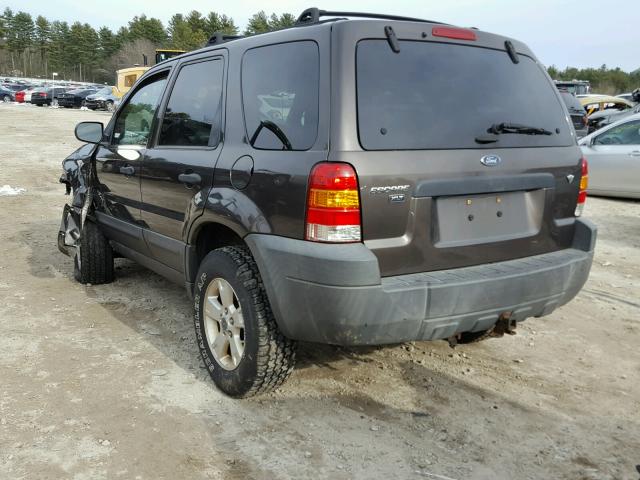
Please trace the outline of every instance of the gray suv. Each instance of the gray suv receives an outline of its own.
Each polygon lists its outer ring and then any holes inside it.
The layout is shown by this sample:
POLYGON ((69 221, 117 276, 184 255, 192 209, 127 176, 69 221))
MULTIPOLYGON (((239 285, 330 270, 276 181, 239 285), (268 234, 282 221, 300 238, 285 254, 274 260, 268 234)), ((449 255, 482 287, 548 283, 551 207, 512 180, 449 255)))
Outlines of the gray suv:
POLYGON ((592 261, 596 228, 580 216, 586 198, 587 166, 581 155, 567 111, 553 83, 526 44, 493 34, 419 19, 310 9, 303 13, 294 27, 241 39, 215 34, 205 48, 173 58, 151 68, 125 97, 108 125, 83 122, 76 127, 76 136, 87 143, 64 161, 62 181, 73 195, 64 209, 58 240, 59 249, 73 257, 77 281, 96 284, 114 280, 113 257, 127 257, 184 286, 194 300, 196 343, 216 386, 233 397, 244 397, 278 388, 293 369, 296 340, 341 345, 382 345, 409 341, 446 339, 453 345, 513 332, 518 321, 546 315, 573 298, 586 281, 592 261))

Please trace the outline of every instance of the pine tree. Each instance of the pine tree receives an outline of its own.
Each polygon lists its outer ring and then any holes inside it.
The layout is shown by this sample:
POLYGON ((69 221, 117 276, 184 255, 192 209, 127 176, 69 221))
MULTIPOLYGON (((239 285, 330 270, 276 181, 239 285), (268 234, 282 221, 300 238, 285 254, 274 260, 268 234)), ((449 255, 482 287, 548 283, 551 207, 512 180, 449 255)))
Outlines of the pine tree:
POLYGON ((263 33, 267 32, 271 30, 268 17, 264 11, 260 11, 252 16, 249 21, 245 30, 245 35, 249 35, 263 33))
POLYGON ((7 7, 4 11, 0 18, 0 48, 2 48, 7 37, 9 33, 9 25, 11 20, 13 16, 13 13, 11 9, 7 7))
POLYGON ((180 14, 174 15, 169 22, 168 27, 168 32, 170 40, 169 45, 175 49, 188 51, 200 48, 205 44, 210 35, 205 31, 208 29, 206 20, 202 18, 199 12, 192 11, 187 18, 180 14))
POLYGON ((286 13, 279 16, 274 13, 269 18, 263 10, 252 16, 249 20, 247 27, 244 34, 249 35, 263 33, 292 26, 295 24, 296 19, 292 14, 286 13))
POLYGON ((296 17, 291 14, 287 13, 281 14, 283 15, 277 16, 275 13, 270 16, 269 22, 270 30, 275 30, 290 27, 294 25, 296 21, 296 17))
POLYGON ((98 35, 99 39, 98 41, 100 56, 102 59, 106 59, 113 55, 120 48, 121 44, 120 39, 109 28, 105 26, 98 31, 98 35))
POLYGON ((207 27, 207 19, 203 18, 200 12, 193 10, 186 16, 185 20, 193 32, 195 33, 199 31, 204 32, 207 27))
POLYGON ((68 60, 69 56, 68 50, 69 40, 69 27, 67 22, 55 21, 51 23, 51 41, 49 53, 49 65, 52 70, 58 72, 61 77, 66 77, 69 66, 68 60))
POLYGON ((129 23, 128 32, 128 40, 147 39, 157 45, 163 45, 167 38, 167 34, 161 21, 154 18, 148 18, 143 13, 140 17, 136 16, 129 23))
POLYGON ((7 38, 7 44, 9 51, 17 57, 22 59, 22 71, 23 75, 28 75, 30 70, 29 65, 30 56, 29 48, 33 45, 34 41, 35 28, 33 20, 30 14, 25 12, 20 11, 11 18, 9 25, 10 26, 7 38))
POLYGON ((37 70, 40 72, 44 71, 45 78, 48 74, 48 52, 50 47, 51 37, 51 25, 47 19, 42 16, 38 16, 35 23, 35 41, 40 54, 41 67, 37 70))
POLYGON ((238 29, 235 25, 233 19, 223 14, 221 15, 215 12, 210 12, 206 18, 206 25, 205 32, 210 36, 218 32, 224 33, 230 35, 238 35, 238 29))

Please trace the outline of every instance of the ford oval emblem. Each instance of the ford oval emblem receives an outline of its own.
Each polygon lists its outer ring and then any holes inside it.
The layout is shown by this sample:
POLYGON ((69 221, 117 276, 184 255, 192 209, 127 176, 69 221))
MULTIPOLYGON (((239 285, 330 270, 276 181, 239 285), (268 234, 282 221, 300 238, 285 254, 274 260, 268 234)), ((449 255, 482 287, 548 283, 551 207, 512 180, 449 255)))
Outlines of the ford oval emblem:
POLYGON ((500 157, 496 155, 486 155, 481 158, 480 162, 484 165, 488 167, 491 167, 499 165, 502 161, 500 157))

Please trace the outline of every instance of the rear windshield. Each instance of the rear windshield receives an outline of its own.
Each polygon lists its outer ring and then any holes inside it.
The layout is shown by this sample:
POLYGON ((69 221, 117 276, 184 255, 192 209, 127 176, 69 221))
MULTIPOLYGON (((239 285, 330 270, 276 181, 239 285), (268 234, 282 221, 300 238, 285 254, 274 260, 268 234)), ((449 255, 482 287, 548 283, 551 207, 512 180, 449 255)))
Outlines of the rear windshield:
POLYGON ((578 99, 572 94, 568 92, 562 91, 561 90, 560 94, 568 109, 570 114, 580 113, 584 114, 586 113, 584 109, 578 99))
POLYGON ((514 64, 506 52, 484 48, 430 42, 400 41, 400 53, 394 53, 386 40, 362 40, 357 45, 357 91, 359 136, 362 147, 367 150, 453 149, 468 148, 533 147, 571 145, 574 141, 555 89, 541 69, 530 57, 519 55, 520 63, 514 64), (551 131, 553 135, 500 134, 498 143, 478 144, 475 139, 481 135, 486 135, 490 126, 505 122, 541 128, 551 131))

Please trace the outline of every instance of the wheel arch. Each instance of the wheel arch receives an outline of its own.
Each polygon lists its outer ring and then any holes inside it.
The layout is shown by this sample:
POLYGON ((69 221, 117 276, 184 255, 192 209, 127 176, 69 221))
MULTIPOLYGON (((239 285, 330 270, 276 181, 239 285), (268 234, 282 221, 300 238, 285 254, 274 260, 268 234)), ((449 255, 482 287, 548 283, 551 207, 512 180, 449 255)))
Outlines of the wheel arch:
POLYGON ((191 284, 195 281, 195 277, 201 262, 208 253, 218 248, 236 245, 246 245, 243 239, 246 233, 243 229, 213 219, 207 220, 197 222, 190 231, 186 249, 185 267, 186 281, 191 284))

